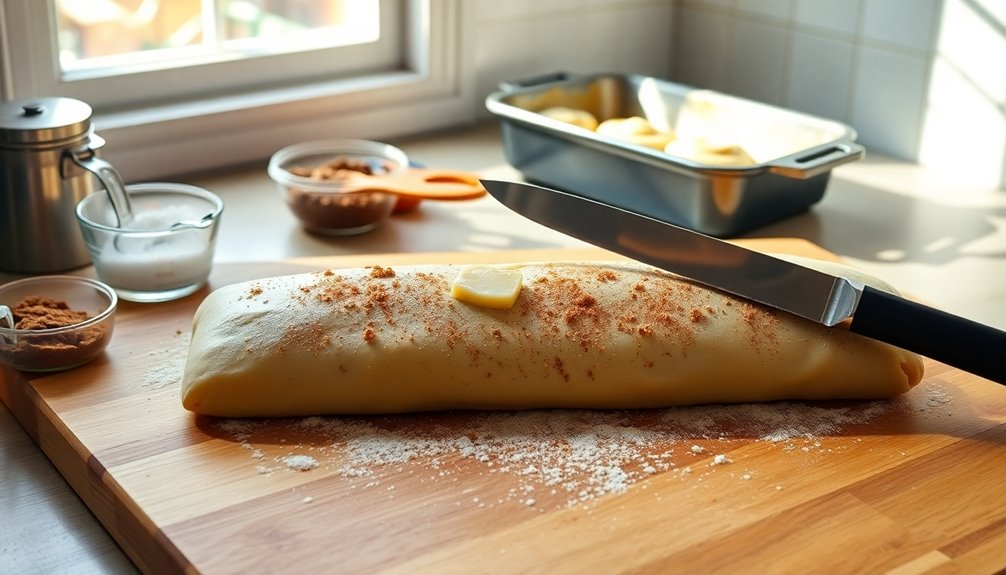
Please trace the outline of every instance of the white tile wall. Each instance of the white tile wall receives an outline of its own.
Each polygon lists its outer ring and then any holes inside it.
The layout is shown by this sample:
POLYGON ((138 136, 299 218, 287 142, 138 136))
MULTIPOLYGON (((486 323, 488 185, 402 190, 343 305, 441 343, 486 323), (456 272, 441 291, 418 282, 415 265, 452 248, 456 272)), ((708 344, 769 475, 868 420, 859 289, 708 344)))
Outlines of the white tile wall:
POLYGON ((742 93, 747 97, 760 101, 776 104, 782 104, 783 84, 786 76, 789 54, 788 37, 778 33, 779 29, 775 24, 764 23, 756 20, 739 19, 734 26, 728 65, 728 93, 742 93))
POLYGON ((936 61, 933 71, 928 105, 921 139, 920 162, 954 173, 954 178, 962 183, 985 183, 1002 177, 1002 170, 1006 169, 1006 120, 1001 103, 997 104, 976 88, 974 82, 957 67, 941 56, 936 61))
POLYGON ((784 100, 785 105, 808 113, 827 118, 848 118, 852 70, 854 63, 854 48, 851 43, 819 34, 796 31, 793 36, 792 50, 784 100))
POLYGON ((782 89, 778 104, 849 123, 859 131, 860 141, 870 150, 924 163, 985 187, 1006 189, 1006 3, 1001 0, 792 0, 787 17, 786 2, 774 1, 756 5, 754 0, 681 0, 677 15, 672 78, 720 90, 722 85, 738 95, 775 102, 776 68, 760 59, 783 64, 782 89), (707 32, 725 35, 726 55, 692 49, 709 42, 707 32), (761 30, 756 36, 751 33, 752 26, 761 30))
POLYGON ((517 80, 557 71, 588 73, 593 72, 639 73, 665 78, 671 75, 672 34, 676 0, 550 0, 546 2, 530 0, 480 0, 475 5, 476 27, 474 53, 478 105, 481 112, 486 114, 481 103, 502 81, 517 80))
POLYGON ((954 66, 980 91, 989 95, 994 103, 1006 106, 1006 29, 1006 3, 1002 0, 988 0, 988 7, 999 6, 1000 15, 984 11, 970 0, 946 0, 936 41, 938 54, 954 66))
POLYGON ((1000 180, 1002 188, 1006 187, 1006 70, 1006 3, 999 0, 945 0, 936 43, 937 48, 927 92, 927 106, 920 145, 919 160, 928 165, 942 168, 954 174, 956 178, 980 182, 1000 180))
POLYGON ((754 14, 772 17, 782 19, 786 19, 790 18, 795 0, 735 0, 735 5, 738 11, 748 12, 754 14))
POLYGON ((702 87, 727 90, 738 95, 849 123, 860 132, 860 141, 873 150, 909 159, 917 159, 926 105, 925 91, 929 78, 941 8, 944 0, 681 0, 676 15, 673 79, 702 87), (711 38, 720 38, 726 50, 705 51, 700 48, 709 44, 711 38))
POLYGON ((939 0, 865 0, 862 21, 862 35, 865 39, 888 43, 896 46, 928 52, 932 48, 933 34, 939 0))
POLYGON ((861 0, 798 0, 794 16, 798 25, 812 26, 838 33, 851 35, 855 33, 858 25, 861 0))
POLYGON ((925 60, 868 46, 859 46, 858 51, 856 76, 853 88, 851 123, 858 131, 862 141, 873 147, 902 158, 917 158, 918 147, 927 81, 928 64, 925 60))
POLYGON ((686 2, 678 7, 674 32, 673 59, 674 79, 680 82, 704 88, 722 91, 729 91, 727 66, 728 55, 732 50, 732 40, 734 24, 729 14, 721 10, 706 10, 691 6, 692 2, 686 2))

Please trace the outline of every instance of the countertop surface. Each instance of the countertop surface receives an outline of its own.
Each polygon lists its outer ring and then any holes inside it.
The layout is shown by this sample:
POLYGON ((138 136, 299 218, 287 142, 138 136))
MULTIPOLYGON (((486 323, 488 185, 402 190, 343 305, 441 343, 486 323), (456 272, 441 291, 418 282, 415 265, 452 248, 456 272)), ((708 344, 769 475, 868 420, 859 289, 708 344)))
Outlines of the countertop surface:
MULTIPOLYGON (((760 229, 745 237, 799 237, 812 241, 853 264, 942 309, 1006 330, 1006 192, 967 184, 914 165, 871 155, 862 161, 836 169, 823 200, 806 213, 760 229)), ((409 252, 485 251, 547 247, 580 247, 586 245, 510 213, 490 198, 454 203, 425 202, 417 212, 396 217, 373 232, 356 237, 326 238, 305 233, 285 207, 263 164, 183 181, 203 186, 222 196, 226 206, 219 233, 216 262, 269 261, 300 257, 409 252)), ((5 527, 0 530, 0 573, 128 573, 136 570, 9 412, 0 403, 0 513, 5 527)), ((475 171, 486 177, 516 178, 520 175, 505 163, 496 126, 488 123, 471 129, 394 141, 415 160, 431 167, 475 171)), ((0 283, 12 278, 0 273, 0 283)))

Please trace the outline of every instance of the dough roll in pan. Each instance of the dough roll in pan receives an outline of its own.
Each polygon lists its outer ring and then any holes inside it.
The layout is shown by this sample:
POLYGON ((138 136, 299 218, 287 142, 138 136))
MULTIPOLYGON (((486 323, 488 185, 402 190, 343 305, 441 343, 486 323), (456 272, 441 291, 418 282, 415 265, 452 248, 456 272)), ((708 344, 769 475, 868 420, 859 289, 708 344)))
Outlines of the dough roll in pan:
POLYGON ((370 267, 269 278, 222 287, 209 295, 196 312, 182 386, 183 406, 195 413, 234 417, 403 412, 453 409, 636 408, 794 399, 874 399, 903 394, 921 380, 923 368, 920 356, 837 328, 829 328, 704 287, 631 261, 512 264, 522 272, 523 287, 511 309, 493 309, 452 298, 451 285, 461 266, 370 267))

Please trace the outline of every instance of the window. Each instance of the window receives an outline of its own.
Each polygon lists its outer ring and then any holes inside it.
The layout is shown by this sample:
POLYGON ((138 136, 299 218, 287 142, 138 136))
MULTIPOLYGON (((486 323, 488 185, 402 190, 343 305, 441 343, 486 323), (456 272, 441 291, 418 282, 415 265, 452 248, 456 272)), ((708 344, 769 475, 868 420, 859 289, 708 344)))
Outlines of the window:
POLYGON ((460 68, 465 59, 461 0, 31 0, 0 0, 0 87, 6 100, 61 95, 82 100, 94 107, 93 127, 108 142, 102 154, 115 164, 129 182, 267 158, 275 150, 294 141, 332 137, 380 138, 455 124, 474 118, 474 104, 460 68))

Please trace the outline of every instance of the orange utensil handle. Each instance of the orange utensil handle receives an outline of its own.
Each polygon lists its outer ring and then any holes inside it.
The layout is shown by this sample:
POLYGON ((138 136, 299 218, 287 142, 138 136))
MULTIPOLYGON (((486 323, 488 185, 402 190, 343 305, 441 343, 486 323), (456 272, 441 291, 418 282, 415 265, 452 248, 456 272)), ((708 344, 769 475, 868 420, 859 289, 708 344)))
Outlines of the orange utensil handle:
POLYGON ((477 198, 486 194, 486 190, 481 185, 477 174, 461 171, 415 168, 411 168, 397 174, 381 176, 381 182, 376 186, 396 194, 424 199, 447 200, 465 200, 477 198))

